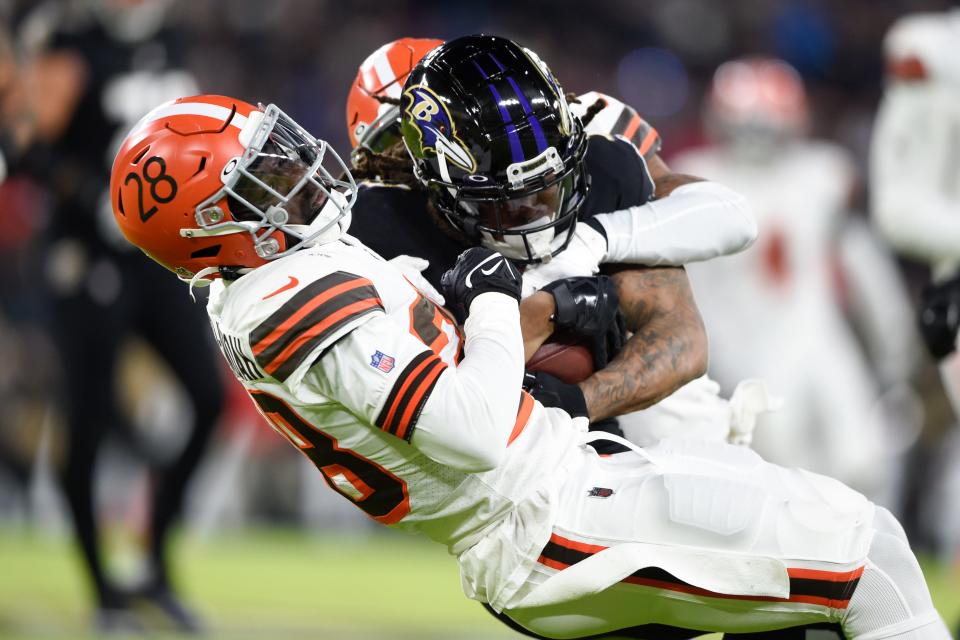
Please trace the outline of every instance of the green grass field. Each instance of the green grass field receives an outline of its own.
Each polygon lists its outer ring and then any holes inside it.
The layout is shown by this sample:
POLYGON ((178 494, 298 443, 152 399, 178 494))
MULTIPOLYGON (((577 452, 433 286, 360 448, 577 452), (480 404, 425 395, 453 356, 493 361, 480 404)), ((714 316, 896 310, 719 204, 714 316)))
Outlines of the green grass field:
MULTIPOLYGON (((462 596, 456 564, 441 547, 391 532, 356 536, 316 536, 281 530, 262 530, 229 535, 205 542, 185 540, 176 554, 184 595, 203 614, 213 638, 266 639, 333 638, 345 640, 395 639, 404 640, 476 640, 520 637, 493 620, 480 606, 462 596)), ((78 561, 66 539, 38 535, 28 529, 0 529, 0 638, 91 638, 86 584, 80 578, 78 561)), ((960 578, 929 562, 926 571, 939 608, 949 621, 960 615, 960 578)))

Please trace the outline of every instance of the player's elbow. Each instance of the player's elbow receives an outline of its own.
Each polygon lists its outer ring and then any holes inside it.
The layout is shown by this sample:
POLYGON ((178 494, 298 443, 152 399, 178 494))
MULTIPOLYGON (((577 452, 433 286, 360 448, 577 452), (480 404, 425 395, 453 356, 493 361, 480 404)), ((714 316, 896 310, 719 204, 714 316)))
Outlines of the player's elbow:
POLYGON ((487 446, 485 447, 478 447, 471 450, 462 457, 462 461, 458 468, 467 473, 480 473, 492 470, 500 465, 505 455, 505 449, 501 448, 487 446))
POLYGON ((724 228, 725 232, 720 255, 728 255, 740 252, 750 247, 758 237, 759 230, 755 214, 749 201, 744 195, 724 185, 717 183, 702 183, 701 189, 709 188, 716 199, 724 205, 724 210, 727 215, 728 223, 724 228))
POLYGON ((513 401, 514 412, 512 416, 496 403, 488 402, 477 394, 457 393, 458 385, 450 385, 445 389, 444 402, 426 406, 417 430, 413 434, 412 444, 437 462, 467 473, 478 473, 490 470, 500 465, 505 455, 507 441, 515 416, 516 400, 513 401))
POLYGON ((499 443, 488 432, 484 438, 481 432, 472 432, 469 428, 459 429, 459 436, 454 440, 448 440, 438 447, 431 447, 427 452, 431 457, 445 465, 466 473, 479 473, 491 470, 500 465, 505 454, 505 443, 499 443))
POLYGON ((514 418, 485 406, 484 410, 476 410, 472 413, 461 414, 462 428, 458 430, 460 434, 456 446, 460 453, 459 470, 471 473, 478 473, 493 469, 500 465, 506 453, 507 438, 514 418))
POLYGON ((735 196, 731 201, 731 205, 739 214, 741 224, 736 228, 738 233, 733 236, 731 244, 732 248, 732 252, 740 252, 752 246, 759 234, 759 227, 752 207, 747 199, 739 193, 732 192, 735 196))

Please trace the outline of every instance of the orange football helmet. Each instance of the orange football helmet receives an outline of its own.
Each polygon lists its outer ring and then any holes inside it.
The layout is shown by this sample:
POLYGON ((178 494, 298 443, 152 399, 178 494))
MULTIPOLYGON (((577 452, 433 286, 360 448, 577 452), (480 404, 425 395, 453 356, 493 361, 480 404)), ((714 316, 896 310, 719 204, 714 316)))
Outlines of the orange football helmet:
POLYGON ((705 119, 711 133, 721 139, 732 141, 743 139, 795 137, 806 133, 809 123, 808 103, 802 79, 797 71, 786 62, 775 58, 751 57, 729 61, 721 65, 715 72, 706 103, 705 119))
POLYGON ((377 99, 385 97, 399 101, 403 85, 407 76, 425 55, 445 41, 436 39, 400 38, 382 46, 368 56, 360 66, 348 96, 346 108, 347 131, 352 147, 362 144, 378 151, 401 139, 397 126, 393 140, 387 142, 380 139, 374 146, 372 142, 399 120, 399 107, 377 99))
POLYGON ((349 212, 356 194, 356 185, 343 161, 326 142, 314 138, 275 105, 256 106, 225 96, 201 95, 161 104, 141 119, 124 139, 113 164, 110 188, 115 219, 126 239, 183 279, 217 277, 223 269, 236 270, 256 267, 328 236, 339 237, 349 223, 349 212))

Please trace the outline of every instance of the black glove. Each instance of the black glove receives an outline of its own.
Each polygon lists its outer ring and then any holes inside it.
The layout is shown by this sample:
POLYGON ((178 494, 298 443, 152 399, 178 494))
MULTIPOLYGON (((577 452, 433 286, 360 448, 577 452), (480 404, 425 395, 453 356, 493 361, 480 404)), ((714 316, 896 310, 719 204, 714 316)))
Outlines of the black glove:
POLYGON ((926 346, 931 355, 938 360, 947 356, 955 350, 957 333, 960 328, 960 276, 941 283, 929 285, 922 290, 918 318, 920 330, 926 346))
POLYGON ((468 315, 471 302, 478 294, 494 291, 508 295, 519 301, 521 292, 521 277, 519 272, 505 257, 493 250, 481 247, 473 247, 461 253, 453 267, 445 272, 441 278, 441 285, 447 306, 454 314, 461 324, 468 315))
POLYGON ((594 370, 601 370, 621 351, 626 338, 625 321, 619 307, 619 300, 613 281, 607 276, 575 277, 554 281, 541 289, 552 294, 556 303, 555 326, 561 331, 587 340, 594 362, 594 370))
POLYGON ((544 372, 526 372, 524 376, 523 388, 544 406, 561 408, 573 417, 589 417, 585 399, 582 390, 575 384, 568 384, 553 376, 544 372))

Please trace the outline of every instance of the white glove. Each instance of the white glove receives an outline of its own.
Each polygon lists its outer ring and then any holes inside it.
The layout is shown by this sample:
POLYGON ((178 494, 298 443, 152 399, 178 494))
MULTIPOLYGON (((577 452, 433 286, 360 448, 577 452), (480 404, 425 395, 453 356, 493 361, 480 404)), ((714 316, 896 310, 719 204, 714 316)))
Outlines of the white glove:
POLYGON ((424 296, 439 306, 444 306, 445 300, 443 296, 423 277, 422 273, 429 265, 429 261, 417 257, 406 255, 400 255, 387 261, 392 265, 424 296))
POLYGON ((783 398, 770 394, 764 381, 757 379, 748 379, 740 382, 735 389, 729 401, 730 419, 730 430, 727 439, 729 443, 737 445, 747 446, 751 444, 757 418, 760 414, 779 410, 783 405, 783 398))
POLYGON ((589 276, 599 273, 599 266, 606 256, 607 242, 603 235, 588 225, 579 222, 576 227, 568 247, 548 261, 532 265, 525 269, 523 275, 523 297, 530 295, 548 284, 557 280, 578 276, 589 276))

